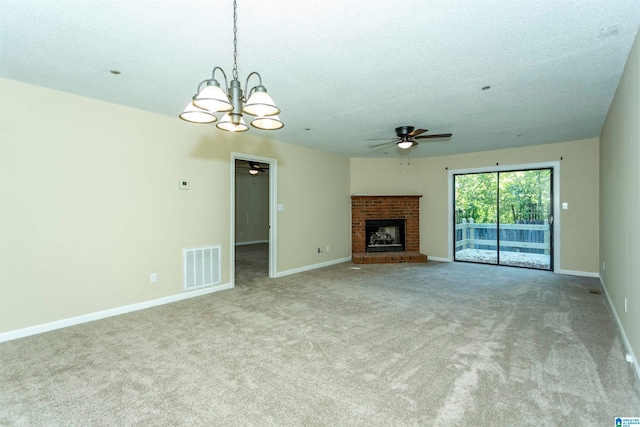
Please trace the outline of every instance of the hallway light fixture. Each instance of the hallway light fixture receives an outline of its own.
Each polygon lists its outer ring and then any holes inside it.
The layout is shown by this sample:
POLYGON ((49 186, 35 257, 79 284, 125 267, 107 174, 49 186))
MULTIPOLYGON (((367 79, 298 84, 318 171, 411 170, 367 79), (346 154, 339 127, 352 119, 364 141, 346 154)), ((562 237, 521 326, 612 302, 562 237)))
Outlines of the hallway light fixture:
POLYGON ((258 79, 258 84, 248 89, 247 98, 245 98, 238 76, 237 63, 237 0, 233 1, 233 24, 234 44, 233 79, 229 85, 224 70, 217 66, 213 68, 211 79, 203 80, 198 86, 196 93, 179 117, 187 122, 199 124, 215 123, 218 119, 215 113, 225 113, 216 125, 219 129, 231 132, 243 132, 249 129, 243 118, 243 113, 257 117, 250 122, 253 127, 264 130, 278 130, 285 126, 278 116, 280 111, 263 85, 261 75, 254 71, 249 74, 244 87, 248 88, 250 78, 255 75, 258 79), (216 71, 220 71, 224 78, 225 85, 223 90, 215 76, 216 71))

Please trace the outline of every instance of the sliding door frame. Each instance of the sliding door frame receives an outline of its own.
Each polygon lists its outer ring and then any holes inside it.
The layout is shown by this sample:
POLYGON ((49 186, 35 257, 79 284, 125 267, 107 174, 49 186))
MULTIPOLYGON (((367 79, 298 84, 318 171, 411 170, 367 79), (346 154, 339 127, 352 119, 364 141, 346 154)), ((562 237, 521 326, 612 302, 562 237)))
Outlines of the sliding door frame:
POLYGON ((553 214, 552 235, 553 259, 551 260, 553 273, 561 270, 560 259, 560 250, 561 246, 560 237, 561 223, 560 212, 560 162, 558 161, 540 163, 499 165, 479 168, 465 169, 454 169, 448 170, 448 261, 454 262, 454 242, 455 238, 454 231, 454 209, 455 199, 454 176, 466 174, 504 172, 538 169, 551 169, 552 179, 553 206, 552 210, 553 214))

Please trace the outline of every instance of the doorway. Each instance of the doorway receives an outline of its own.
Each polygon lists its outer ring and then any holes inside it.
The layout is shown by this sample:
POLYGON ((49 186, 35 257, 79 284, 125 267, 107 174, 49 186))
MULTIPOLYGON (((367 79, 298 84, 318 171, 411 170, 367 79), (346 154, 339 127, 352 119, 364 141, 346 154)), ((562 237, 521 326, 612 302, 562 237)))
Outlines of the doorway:
POLYGON ((471 262, 554 271, 554 220, 553 168, 547 168, 507 170, 453 174, 454 201, 453 212, 454 261, 471 262))
POLYGON ((276 207, 277 163, 276 159, 238 153, 232 153, 231 192, 231 269, 234 285, 250 283, 253 279, 261 279, 267 277, 276 277, 276 207))

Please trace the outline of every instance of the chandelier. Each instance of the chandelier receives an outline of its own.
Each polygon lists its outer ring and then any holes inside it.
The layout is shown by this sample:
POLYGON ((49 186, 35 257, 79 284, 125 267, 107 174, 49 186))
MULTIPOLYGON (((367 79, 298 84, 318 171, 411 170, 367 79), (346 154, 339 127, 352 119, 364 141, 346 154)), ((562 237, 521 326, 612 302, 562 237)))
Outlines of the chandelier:
POLYGON ((220 129, 231 132, 243 132, 249 129, 243 118, 243 113, 256 117, 249 123, 256 128, 264 130, 274 130, 281 129, 284 125, 278 117, 280 110, 276 105, 264 86, 260 74, 254 71, 249 74, 244 87, 248 89, 251 76, 257 76, 258 84, 249 89, 245 98, 238 76, 237 63, 237 0, 233 1, 233 24, 234 44, 233 79, 229 85, 224 70, 217 66, 213 68, 211 79, 203 80, 198 86, 196 93, 179 117, 187 122, 199 124, 208 124, 218 121, 216 113, 224 113, 216 127, 220 129), (216 70, 220 72, 224 78, 224 92, 216 78, 216 70))

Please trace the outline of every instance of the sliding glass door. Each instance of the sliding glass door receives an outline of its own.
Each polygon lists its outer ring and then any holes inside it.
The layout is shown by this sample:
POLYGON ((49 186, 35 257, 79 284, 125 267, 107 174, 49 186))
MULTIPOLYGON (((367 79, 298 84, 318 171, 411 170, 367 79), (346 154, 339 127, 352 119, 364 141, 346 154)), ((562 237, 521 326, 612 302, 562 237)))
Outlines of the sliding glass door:
POLYGON ((455 243, 454 260, 551 270, 553 269, 553 231, 552 192, 553 172, 551 168, 492 172, 454 175, 454 184, 455 192, 454 203, 455 243))
POLYGON ((454 175, 455 201, 455 261, 479 262, 493 264, 498 264, 498 253, 496 243, 498 232, 498 222, 497 218, 498 212, 498 175, 494 172, 459 175, 454 175))

